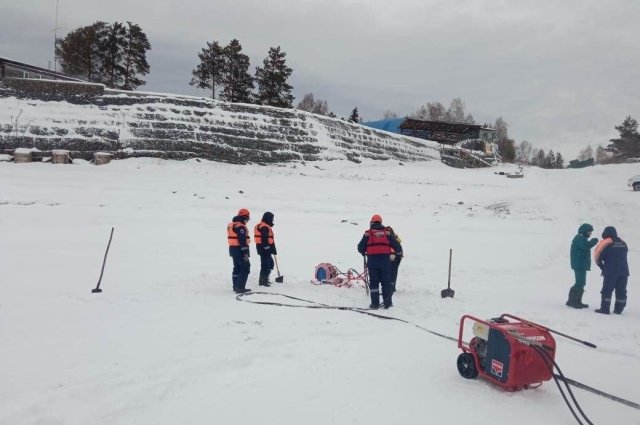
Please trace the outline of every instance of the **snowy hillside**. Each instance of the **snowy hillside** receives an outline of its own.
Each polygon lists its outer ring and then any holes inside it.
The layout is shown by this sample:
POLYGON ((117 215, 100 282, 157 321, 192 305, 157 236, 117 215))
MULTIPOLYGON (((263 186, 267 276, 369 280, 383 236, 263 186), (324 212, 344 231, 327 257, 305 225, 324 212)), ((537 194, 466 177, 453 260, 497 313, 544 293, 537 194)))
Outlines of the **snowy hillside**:
MULTIPOLYGON (((264 290, 335 306, 367 307, 368 300, 363 289, 311 285, 315 264, 328 261, 343 269, 363 266, 355 247, 373 214, 378 212, 402 237, 406 257, 401 266, 393 308, 379 313, 396 317, 448 336, 457 336, 459 319, 465 313, 487 318, 510 312, 598 345, 596 350, 557 336, 557 361, 567 377, 620 397, 640 403, 640 294, 637 289, 640 266, 640 194, 625 186, 627 178, 640 172, 638 165, 599 166, 578 170, 525 169, 525 179, 508 179, 495 173, 496 169, 457 170, 433 161, 425 163, 365 162, 336 161, 270 167, 138 158, 102 166, 0 163, 0 365, 0 424, 110 424, 315 424, 427 424, 526 425, 575 423, 552 381, 532 390, 508 393, 484 380, 465 380, 457 374, 457 344, 404 323, 382 320, 348 311, 280 307, 254 304, 247 301, 295 302, 277 295, 259 294, 238 302, 231 289, 231 261, 228 255, 224 228, 239 208, 249 208, 254 226, 264 211, 273 211, 280 266, 285 282, 264 290), (563 305, 573 278, 568 259, 569 244, 580 223, 591 222, 598 237, 605 225, 615 225, 630 247, 629 304, 623 315, 602 316, 592 312, 599 300, 600 278, 596 270, 589 273, 585 300, 592 308, 577 311, 563 305), (103 293, 93 295, 111 226, 115 231, 102 283, 103 293), (448 248, 453 248, 452 299, 439 298, 447 283, 448 248)), ((576 388, 575 395, 594 424, 640 424, 640 411, 576 388)), ((252 250, 252 271, 248 286, 257 291, 258 258, 252 250)))
POLYGON ((345 159, 357 162, 367 159, 414 161, 425 161, 439 158, 437 143, 393 134, 297 110, 220 102, 198 97, 107 90, 104 95, 95 97, 71 95, 41 95, 37 98, 19 97, 16 92, 0 88, 0 152, 10 153, 14 148, 37 148, 41 150, 66 149, 73 151, 71 156, 90 159, 95 151, 119 151, 121 156, 156 156, 175 159, 198 157, 228 163, 281 163, 285 162, 345 159))

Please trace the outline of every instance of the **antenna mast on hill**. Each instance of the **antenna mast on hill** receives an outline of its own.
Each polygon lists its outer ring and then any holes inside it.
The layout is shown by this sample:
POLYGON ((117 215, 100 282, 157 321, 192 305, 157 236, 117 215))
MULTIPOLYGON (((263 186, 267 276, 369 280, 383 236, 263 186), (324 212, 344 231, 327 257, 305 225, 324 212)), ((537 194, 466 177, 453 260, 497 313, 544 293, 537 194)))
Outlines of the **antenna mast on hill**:
POLYGON ((53 30, 54 34, 54 72, 57 72, 57 55, 56 51, 57 39, 57 30, 61 29, 58 25, 58 16, 59 4, 59 0, 56 0, 56 5, 55 22, 55 26, 53 30))

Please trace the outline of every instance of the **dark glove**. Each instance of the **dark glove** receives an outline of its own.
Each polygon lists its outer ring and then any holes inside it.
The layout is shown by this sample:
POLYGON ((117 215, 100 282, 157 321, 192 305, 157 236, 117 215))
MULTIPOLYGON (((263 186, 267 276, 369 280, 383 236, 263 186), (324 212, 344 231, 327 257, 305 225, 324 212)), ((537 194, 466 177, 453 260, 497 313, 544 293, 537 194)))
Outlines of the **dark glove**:
POLYGON ((592 238, 590 242, 592 243, 596 243, 598 242, 598 238, 594 238, 596 237, 592 238))

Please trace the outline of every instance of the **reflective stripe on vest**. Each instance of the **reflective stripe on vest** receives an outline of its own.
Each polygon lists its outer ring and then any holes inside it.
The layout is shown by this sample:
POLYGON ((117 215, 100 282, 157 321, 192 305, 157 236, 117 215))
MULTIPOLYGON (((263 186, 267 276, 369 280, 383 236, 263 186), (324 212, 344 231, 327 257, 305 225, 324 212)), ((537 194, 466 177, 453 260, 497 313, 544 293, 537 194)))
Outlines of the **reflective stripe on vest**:
POLYGON ((250 243, 250 235, 246 231, 246 227, 244 223, 238 222, 233 222, 228 224, 227 228, 228 242, 229 246, 240 246, 237 233, 233 230, 237 227, 245 227, 246 237, 246 244, 249 245, 250 243))
POLYGON ((365 234, 368 238, 366 249, 366 255, 388 254, 392 254, 392 248, 387 236, 390 236, 390 232, 385 229, 370 229, 365 232, 365 234))
POLYGON ((269 231, 268 240, 268 244, 273 246, 274 242, 274 236, 273 232, 272 227, 267 224, 268 223, 260 222, 254 228, 254 237, 256 245, 258 245, 262 244, 262 238, 260 230, 263 227, 267 227, 269 231))

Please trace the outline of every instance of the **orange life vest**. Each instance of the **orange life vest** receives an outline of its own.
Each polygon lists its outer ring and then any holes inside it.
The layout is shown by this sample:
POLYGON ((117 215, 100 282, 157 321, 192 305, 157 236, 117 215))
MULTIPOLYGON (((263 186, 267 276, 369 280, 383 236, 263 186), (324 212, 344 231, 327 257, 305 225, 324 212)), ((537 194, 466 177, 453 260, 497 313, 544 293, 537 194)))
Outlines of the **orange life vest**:
POLYGON ((596 263, 597 263, 602 252, 607 246, 613 243, 613 239, 609 238, 607 238, 599 241, 594 251, 593 258, 596 263))
POLYGON ((365 232, 365 236, 368 236, 367 244, 365 250, 367 255, 388 254, 393 253, 391 244, 388 239, 391 234, 390 230, 384 229, 370 229, 365 232))
POLYGON ((250 243, 250 236, 246 229, 246 225, 241 222, 233 222, 229 223, 227 227, 228 243, 230 247, 236 246, 234 247, 240 246, 237 233, 234 230, 235 228, 240 227, 245 227, 246 235, 246 244, 249 245, 250 243))
POLYGON ((268 225, 268 224, 261 221, 261 222, 257 224, 254 228, 254 237, 256 245, 261 245, 263 241, 262 240, 262 236, 260 231, 262 227, 267 227, 269 231, 268 238, 268 244, 273 246, 274 242, 274 234, 271 226, 268 225))

